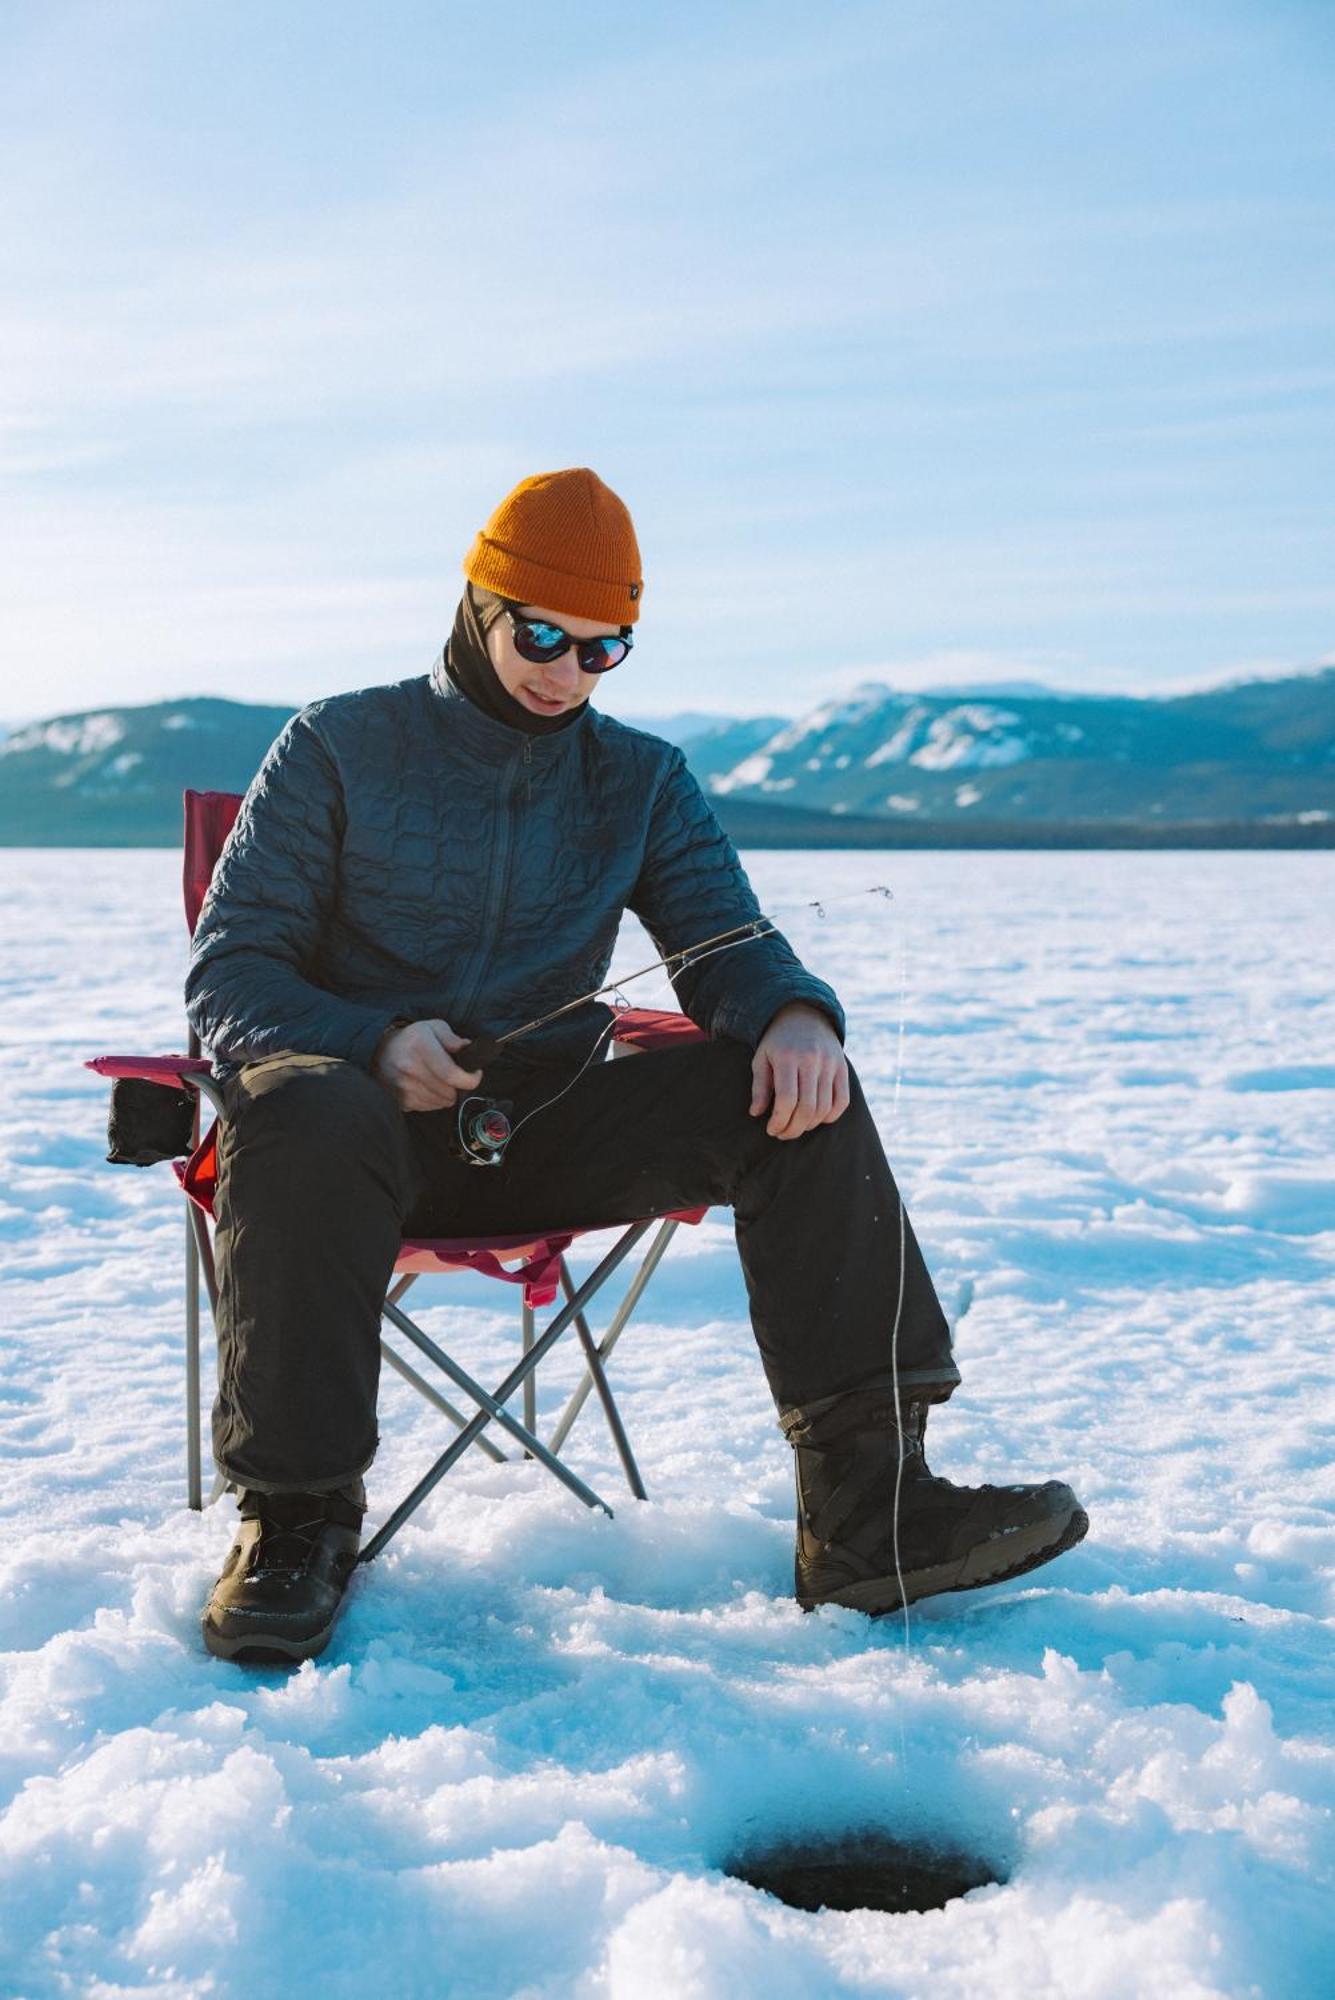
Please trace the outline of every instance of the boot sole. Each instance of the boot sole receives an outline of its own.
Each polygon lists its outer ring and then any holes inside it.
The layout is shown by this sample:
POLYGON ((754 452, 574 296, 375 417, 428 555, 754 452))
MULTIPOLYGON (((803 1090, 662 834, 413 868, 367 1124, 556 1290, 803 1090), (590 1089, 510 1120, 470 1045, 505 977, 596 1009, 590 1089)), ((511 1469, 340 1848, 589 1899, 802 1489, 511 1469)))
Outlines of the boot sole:
POLYGON ((927 1596, 975 1588, 1015 1578, 1051 1560, 1083 1540, 1090 1524, 1086 1512, 1077 1507, 1065 1516, 1052 1516, 1029 1526, 1001 1534, 978 1545, 950 1563, 904 1573, 902 1595, 895 1575, 853 1583, 818 1598, 797 1597, 803 1610, 813 1610, 830 1603, 878 1617, 927 1596))
POLYGON ((318 1655, 328 1646, 336 1620, 332 1620, 321 1632, 291 1640, 275 1633, 225 1635, 204 1624, 202 1630, 205 1647, 215 1657, 244 1664, 266 1664, 289 1665, 318 1655))

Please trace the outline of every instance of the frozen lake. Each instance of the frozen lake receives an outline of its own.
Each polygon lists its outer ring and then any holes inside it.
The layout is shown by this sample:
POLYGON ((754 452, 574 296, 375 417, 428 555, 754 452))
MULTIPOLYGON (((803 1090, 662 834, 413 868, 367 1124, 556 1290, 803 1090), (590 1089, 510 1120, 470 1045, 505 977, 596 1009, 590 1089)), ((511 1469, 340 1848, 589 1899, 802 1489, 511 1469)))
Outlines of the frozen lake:
MULTIPOLYGON (((179 1201, 169 1172, 104 1166, 106 1086, 79 1066, 95 1052, 180 1049, 184 928, 174 854, 0 853, 4 926, 0 1226, 5 1336, 0 1364, 5 1544, 0 1563, 0 1992, 33 1995, 326 1995, 939 1996, 1315 1995, 1329 1989, 1335 1754, 1330 1741, 1332 1339, 1335 1317, 1335 857, 1321 854, 760 854, 749 859, 758 895, 849 1008, 849 1044, 956 1332, 964 1385, 928 1430, 933 1468, 962 1479, 1067 1476, 1092 1516, 1088 1540, 1031 1578, 916 1606, 909 1626, 791 1602, 792 1472, 754 1354, 727 1213, 680 1234, 613 1367, 652 1500, 595 1518, 533 1468, 466 1462, 354 1588, 330 1652, 291 1676, 224 1665, 203 1653, 197 1617, 235 1525, 230 1500, 198 1517, 184 1507, 179 1201), (751 1843, 873 1825, 987 1854, 1006 1880, 926 1915, 801 1914, 724 1875, 721 1864, 751 1843)), ((517 1351, 508 1291, 451 1279, 421 1317, 492 1379, 517 1351)), ((437 1422, 391 1375, 382 1390, 383 1449, 369 1480, 373 1520, 439 1450, 437 1422)), ((571 1459, 616 1500, 616 1462, 590 1413, 571 1459)), ((542 1404, 554 1410, 575 1372, 573 1355, 553 1366, 542 1404)), ((648 957, 639 934, 623 939, 623 969, 648 957)), ((627 997, 671 1004, 649 980, 627 997)))

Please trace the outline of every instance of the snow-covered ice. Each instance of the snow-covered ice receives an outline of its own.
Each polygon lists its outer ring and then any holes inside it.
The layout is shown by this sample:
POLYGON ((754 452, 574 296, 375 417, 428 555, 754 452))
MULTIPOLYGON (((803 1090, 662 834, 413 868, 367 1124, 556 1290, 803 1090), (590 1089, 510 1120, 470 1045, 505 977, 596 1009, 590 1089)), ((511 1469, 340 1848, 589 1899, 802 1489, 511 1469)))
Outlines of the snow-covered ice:
MULTIPOLYGON (((169 1173, 104 1166, 105 1086, 79 1064, 97 1051, 179 1048, 184 924, 171 854, 5 853, 3 896, 2 1426, 0 1992, 28 1996, 520 1995, 803 1996, 1308 1996, 1332 1990, 1331 1343, 1335 1243, 1335 863, 1323 854, 756 855, 752 877, 783 918, 801 952, 846 998, 857 1063, 957 1333, 965 1386, 928 1429, 934 1466, 963 1478, 1069 1476, 1091 1511, 1089 1539, 1054 1565, 1004 1587, 920 1604, 909 1622, 798 1612, 790 1598, 792 1473, 754 1355, 727 1214, 680 1234, 613 1366, 652 1500, 618 1499, 615 1457, 589 1409, 570 1455, 617 1504, 614 1521, 591 1515, 537 1470, 469 1457, 355 1587, 328 1655, 290 1675, 219 1664, 201 1650, 197 1614, 234 1529, 231 1501, 196 1516, 184 1507, 179 1202, 169 1173), (801 1914, 725 1875, 728 1857, 767 1840, 875 1826, 984 1854, 1003 1880, 929 1914, 801 1914), (896 901, 838 895, 887 880, 896 901)), ((475 1279, 439 1283, 423 1321, 496 1377, 517 1348, 510 1294, 475 1279)), ((387 1375, 371 1510, 396 1499, 439 1447, 438 1419, 387 1375)), ((542 1404, 553 1411, 576 1373, 573 1352, 551 1369, 542 1404)))

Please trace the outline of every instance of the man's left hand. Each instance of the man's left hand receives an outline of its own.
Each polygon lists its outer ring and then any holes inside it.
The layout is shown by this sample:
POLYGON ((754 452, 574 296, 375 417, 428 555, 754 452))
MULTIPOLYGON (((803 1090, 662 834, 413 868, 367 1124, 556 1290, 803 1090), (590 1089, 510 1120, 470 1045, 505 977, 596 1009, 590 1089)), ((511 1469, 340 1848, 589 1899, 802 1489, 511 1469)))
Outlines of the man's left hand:
POLYGON ((849 1107, 848 1065, 833 1025, 824 1011, 804 1003, 790 1003, 774 1015, 756 1049, 752 1065, 753 1087, 750 1114, 756 1117, 771 1109, 766 1131, 778 1139, 791 1140, 823 1123, 834 1123, 849 1107))

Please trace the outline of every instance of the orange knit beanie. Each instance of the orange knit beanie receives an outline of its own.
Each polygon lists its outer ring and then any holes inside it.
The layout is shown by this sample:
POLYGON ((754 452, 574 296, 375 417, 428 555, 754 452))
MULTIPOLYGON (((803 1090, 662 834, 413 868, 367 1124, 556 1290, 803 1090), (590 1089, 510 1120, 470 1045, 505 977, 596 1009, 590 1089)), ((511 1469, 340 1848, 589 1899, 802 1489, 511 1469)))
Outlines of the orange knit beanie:
POLYGON ((623 502, 586 466, 536 474, 521 481, 505 497, 476 536, 463 561, 464 574, 476 585, 511 600, 601 622, 633 624, 638 618, 643 586, 640 555, 632 519, 623 502))

